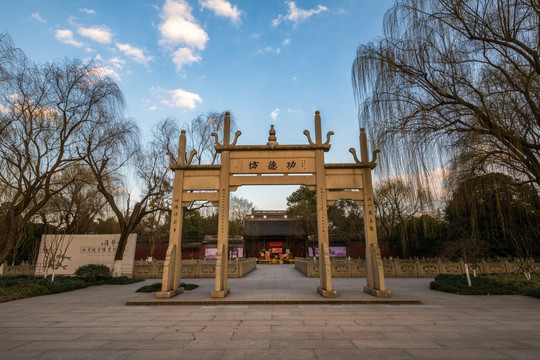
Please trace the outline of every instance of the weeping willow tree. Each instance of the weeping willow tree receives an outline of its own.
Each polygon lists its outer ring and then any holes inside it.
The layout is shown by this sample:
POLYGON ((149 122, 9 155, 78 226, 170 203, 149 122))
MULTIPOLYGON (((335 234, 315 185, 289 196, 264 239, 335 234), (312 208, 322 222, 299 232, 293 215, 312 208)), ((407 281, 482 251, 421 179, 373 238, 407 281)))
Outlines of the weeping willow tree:
MULTIPOLYGON (((192 120, 190 124, 183 124, 187 128, 186 133, 188 141, 187 145, 188 153, 192 150, 196 150, 193 161, 193 164, 210 164, 219 163, 220 160, 219 155, 214 148, 215 144, 215 139, 211 134, 216 132, 222 141, 224 128, 224 124, 227 111, 218 112, 210 111, 211 112, 202 113, 192 120)), ((233 117, 231 120, 231 132, 236 132, 236 123, 233 117)))
POLYGON ((462 239, 458 242, 447 244, 447 254, 471 258, 478 257, 475 251, 482 247, 485 254, 523 258, 528 258, 540 252, 540 198, 532 185, 520 185, 510 176, 500 173, 491 173, 470 178, 455 185, 451 198, 446 207, 446 217, 450 224, 449 234, 451 238, 462 239))
MULTIPOLYGON (((371 133, 371 137, 383 151, 381 165, 386 174, 399 175, 414 187, 426 189, 443 199, 457 187, 448 186, 445 193, 440 185, 459 184, 472 187, 478 177, 493 172, 507 174, 513 178, 513 186, 532 188, 538 194, 540 185, 540 1, 534 0, 400 0, 388 11, 384 19, 384 36, 374 41, 359 46, 352 68, 352 79, 355 95, 359 103, 359 124, 371 133), (450 177, 452 181, 436 181, 450 177)), ((492 207, 500 226, 505 215, 501 207, 492 207)), ((461 237, 478 239, 479 233, 468 227, 469 232, 461 237)), ((517 225, 525 218, 521 215, 512 217, 517 225)), ((522 252, 523 246, 514 243, 514 252, 522 252)), ((462 197, 459 206, 466 206, 467 197, 462 197)), ((506 239, 507 233, 498 232, 498 236, 506 239)), ((538 245, 540 238, 532 238, 538 245)))
POLYGON ((540 182, 540 11, 539 0, 403 0, 397 2, 386 14, 384 20, 384 36, 378 40, 359 46, 352 68, 353 87, 360 104, 359 119, 360 125, 367 128, 387 158, 380 162, 391 172, 415 175, 446 166, 449 160, 458 156, 468 158, 468 163, 481 172, 495 169, 510 174, 522 183, 532 183, 538 189, 540 182))

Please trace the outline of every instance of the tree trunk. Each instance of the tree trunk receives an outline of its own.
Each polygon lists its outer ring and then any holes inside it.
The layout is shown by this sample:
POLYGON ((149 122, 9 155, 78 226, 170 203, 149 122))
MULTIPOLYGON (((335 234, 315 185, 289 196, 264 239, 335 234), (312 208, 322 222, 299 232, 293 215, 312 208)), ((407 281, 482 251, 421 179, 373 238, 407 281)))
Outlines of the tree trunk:
POLYGON ((130 235, 131 229, 122 229, 121 232, 114 260, 113 267, 111 270, 113 277, 118 277, 122 276, 122 265, 123 257, 129 235, 130 235))
POLYGON ((2 222, 0 229, 0 264, 4 263, 7 258, 12 250, 14 245, 14 240, 18 234, 19 230, 9 213, 8 213, 2 222))
POLYGON ((122 229, 121 232, 114 260, 117 261, 122 261, 123 259, 123 254, 124 254, 127 243, 128 238, 132 229, 122 229))

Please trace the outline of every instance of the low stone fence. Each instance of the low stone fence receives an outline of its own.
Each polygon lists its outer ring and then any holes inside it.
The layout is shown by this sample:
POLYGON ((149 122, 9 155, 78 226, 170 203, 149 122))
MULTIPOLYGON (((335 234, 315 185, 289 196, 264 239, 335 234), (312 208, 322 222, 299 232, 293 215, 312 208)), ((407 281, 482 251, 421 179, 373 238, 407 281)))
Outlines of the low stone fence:
MULTIPOLYGON (((182 260, 182 278, 215 278, 215 270, 216 260, 182 260)), ((152 278, 162 278, 164 261, 153 261, 149 262, 143 261, 135 261, 133 272, 133 277, 149 279, 152 278)), ((239 278, 243 277, 256 268, 257 258, 250 258, 244 259, 243 258, 236 260, 229 260, 228 265, 228 278, 239 278)), ((29 275, 33 275, 35 270, 35 265, 24 264, 13 266, 8 266, 4 264, 0 268, 0 275, 17 275, 22 274, 29 275)))
MULTIPOLYGON (((465 264, 462 262, 454 262, 432 259, 383 259, 384 276, 389 277, 433 277, 439 274, 465 274, 465 264)), ((478 274, 517 273, 523 272, 524 267, 528 267, 532 271, 537 273, 540 272, 540 263, 535 263, 534 260, 516 260, 512 262, 505 260, 496 261, 488 260, 483 260, 479 263, 475 264, 468 264, 471 274, 475 269, 478 274)), ((332 277, 366 277, 365 259, 339 259, 331 258, 331 265, 332 277)), ((309 258, 300 258, 296 257, 295 268, 308 277, 320 277, 319 261, 309 258)))
MULTIPOLYGON (((182 260, 181 270, 182 268, 182 278, 214 278, 215 276, 216 260, 182 260)), ((143 278, 147 279, 154 278, 162 278, 163 272, 163 261, 153 261, 149 262, 143 261, 136 261, 134 266, 133 277, 138 278, 143 278)), ((249 258, 245 259, 242 258, 238 259, 229 260, 228 265, 228 278, 239 278, 243 277, 255 269, 257 263, 256 258, 249 258)))

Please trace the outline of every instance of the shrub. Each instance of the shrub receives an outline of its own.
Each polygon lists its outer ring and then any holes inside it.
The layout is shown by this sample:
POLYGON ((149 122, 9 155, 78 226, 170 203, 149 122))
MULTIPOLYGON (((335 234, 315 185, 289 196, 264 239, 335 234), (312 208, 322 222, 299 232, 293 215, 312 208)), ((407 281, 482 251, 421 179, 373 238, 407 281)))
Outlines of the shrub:
POLYGON ((119 285, 130 284, 144 280, 140 279, 135 279, 124 277, 114 278, 110 277, 110 272, 106 266, 100 265, 87 265, 77 269, 78 277, 56 275, 54 282, 51 281, 51 276, 45 278, 41 276, 25 275, 8 275, 0 276, 0 303, 7 301, 27 298, 37 296, 59 293, 79 289, 98 284, 112 284, 119 285), (107 272, 101 268, 107 269, 109 278, 105 278, 107 272))
MULTIPOLYGON (((144 286, 135 291, 138 292, 142 292, 149 293, 154 292, 161 291, 162 287, 162 283, 155 283, 150 285, 144 286)), ((192 290, 198 287, 198 285, 194 284, 181 283, 180 286, 184 288, 184 290, 192 290)))
POLYGON ((507 295, 519 293, 518 287, 514 284, 510 282, 499 281, 496 279, 486 276, 471 277, 472 287, 468 286, 467 280, 465 275, 458 275, 440 274, 435 277, 435 281, 430 283, 430 288, 434 290, 464 295, 507 295))
POLYGON ((153 284, 144 286, 135 291, 138 292, 142 292, 149 293, 154 292, 161 291, 162 285, 162 283, 155 283, 153 284))
POLYGON ((31 297, 57 293, 74 290, 87 287, 88 285, 84 280, 76 278, 64 276, 56 276, 54 282, 51 282, 51 277, 46 278, 29 275, 17 275, 13 276, 4 276, 0 277, 0 302, 4 301, 20 299, 31 297))
POLYGON ((110 280, 112 277, 110 269, 105 265, 87 264, 89 265, 84 265, 80 267, 76 270, 75 275, 89 283, 102 283, 107 280, 110 280))
POLYGON ((528 293, 529 296, 533 297, 540 298, 540 288, 535 288, 537 289, 530 289, 528 293))

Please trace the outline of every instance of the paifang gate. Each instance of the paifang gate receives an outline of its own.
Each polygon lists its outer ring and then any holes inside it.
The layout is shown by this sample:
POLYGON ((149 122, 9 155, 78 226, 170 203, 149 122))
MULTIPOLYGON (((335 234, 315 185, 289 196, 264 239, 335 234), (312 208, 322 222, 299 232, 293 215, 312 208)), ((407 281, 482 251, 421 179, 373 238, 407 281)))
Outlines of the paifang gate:
POLYGON ((229 193, 242 185, 306 185, 316 190, 318 238, 320 271, 320 285, 316 290, 324 297, 334 298, 338 294, 332 287, 327 216, 327 206, 340 199, 353 200, 364 207, 364 219, 366 239, 366 269, 367 283, 363 291, 378 297, 389 297, 390 293, 385 287, 382 263, 377 240, 371 171, 376 165, 376 156, 379 150, 374 150, 372 162, 368 160, 367 139, 363 128, 360 133, 360 145, 361 161, 357 158, 355 148, 350 149, 355 161, 354 163, 324 164, 324 155, 330 148, 330 137, 334 132, 328 132, 326 142, 322 142, 320 113, 315 111, 315 143, 308 130, 304 131, 309 144, 299 145, 278 145, 273 125, 266 145, 235 145, 241 132, 237 131, 231 144, 230 139, 230 115, 227 111, 224 123, 223 143, 219 143, 218 135, 213 133, 216 143, 215 148, 221 155, 221 165, 191 165, 195 150, 186 158, 186 136, 183 130, 179 141, 178 160, 169 152, 171 163, 170 167, 175 173, 171 222, 169 243, 163 272, 162 291, 157 293, 157 298, 169 298, 184 292, 181 286, 181 241, 183 214, 183 208, 195 201, 209 201, 219 208, 217 253, 215 287, 210 296, 214 298, 224 298, 230 291, 227 285, 229 214, 229 193))

